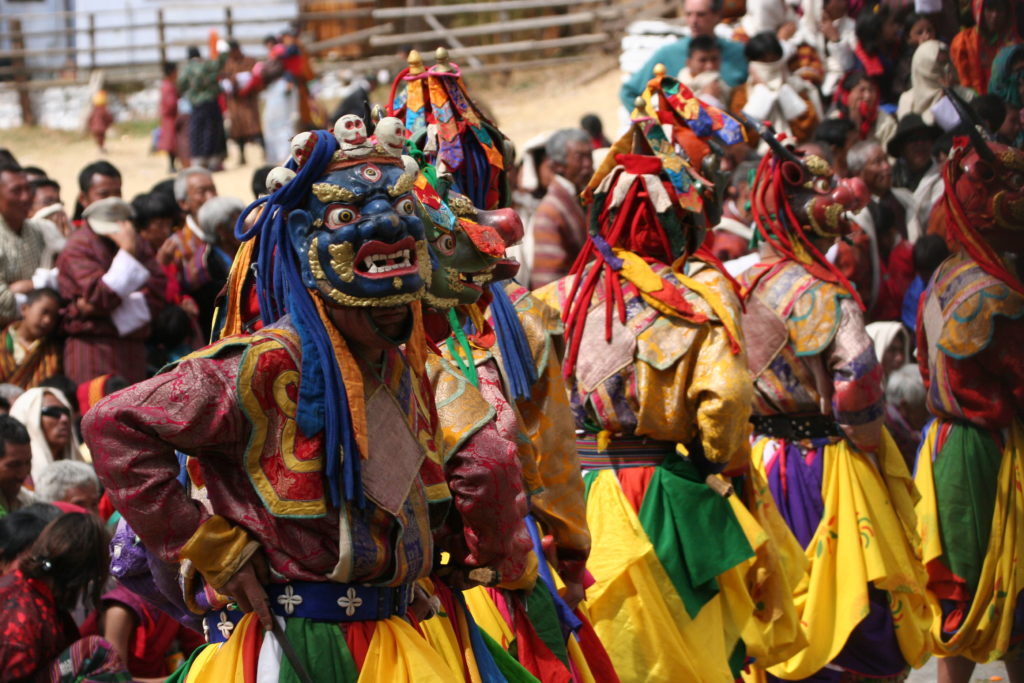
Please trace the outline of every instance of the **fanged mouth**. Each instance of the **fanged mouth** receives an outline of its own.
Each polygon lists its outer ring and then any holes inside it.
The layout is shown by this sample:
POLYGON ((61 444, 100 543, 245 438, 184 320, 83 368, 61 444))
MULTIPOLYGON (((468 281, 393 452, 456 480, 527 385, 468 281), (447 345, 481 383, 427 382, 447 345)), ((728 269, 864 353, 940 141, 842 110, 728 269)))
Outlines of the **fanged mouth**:
POLYGON ((402 276, 416 273, 418 266, 415 240, 410 236, 395 243, 385 243, 378 241, 370 241, 363 245, 354 259, 356 272, 363 277, 378 278, 402 276))
POLYGON ((482 271, 478 271, 471 273, 459 273, 459 280, 463 286, 477 291, 482 293, 484 287, 490 283, 493 279, 493 273, 494 267, 493 265, 482 271))

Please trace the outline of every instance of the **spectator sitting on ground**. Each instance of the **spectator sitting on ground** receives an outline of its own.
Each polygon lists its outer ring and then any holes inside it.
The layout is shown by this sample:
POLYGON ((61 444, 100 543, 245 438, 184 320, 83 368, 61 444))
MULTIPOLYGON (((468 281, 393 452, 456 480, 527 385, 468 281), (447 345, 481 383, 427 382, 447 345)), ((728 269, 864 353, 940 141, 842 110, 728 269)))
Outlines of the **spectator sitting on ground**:
POLYGON ((587 236, 586 218, 578 197, 593 173, 590 137, 584 130, 570 128, 560 130, 552 135, 545 146, 547 159, 554 174, 544 197, 538 205, 527 230, 533 237, 533 254, 530 287, 535 289, 567 275, 587 236))
POLYGON ((156 262, 149 244, 138 236, 132 223, 131 206, 119 199, 109 198, 90 205, 85 214, 86 224, 72 234, 58 260, 59 291, 68 304, 61 327, 66 335, 64 353, 64 373, 77 384, 104 374, 118 374, 133 383, 145 379, 145 341, 149 332, 149 322, 166 304, 166 277, 156 262))
POLYGON ((712 251, 718 259, 724 262, 739 258, 751 252, 750 241, 753 233, 752 226, 753 220, 750 210, 750 184, 758 164, 752 161, 744 161, 731 174, 729 186, 726 191, 726 200, 720 222, 712 231, 713 239, 712 251))
MULTIPOLYGON (((1007 116, 1015 116, 1019 122, 1024 104, 1024 45, 1005 46, 997 55, 993 63, 989 84, 989 94, 998 96, 1007 108, 1007 116)), ((1019 148, 1024 148, 1024 133, 1018 135, 1014 145, 1019 148)))
POLYGON ((727 103, 731 90, 720 78, 721 50, 714 36, 705 35, 694 37, 689 44, 689 51, 685 67, 676 76, 681 83, 686 86, 698 96, 724 108, 727 103))
POLYGON ((40 226, 43 231, 46 242, 46 250, 50 257, 48 262, 52 263, 65 244, 67 235, 71 232, 72 227, 70 219, 60 198, 60 185, 54 180, 47 178, 40 178, 29 183, 33 191, 33 201, 31 211, 32 220, 40 221, 40 226))
POLYGON ((62 514, 58 508, 48 503, 34 502, 4 516, 0 516, 0 577, 15 569, 18 562, 37 539, 47 524, 62 514))
POLYGON ((0 578, 0 630, 5 636, 0 642, 0 661, 4 662, 4 674, 11 680, 88 680, 98 672, 113 680, 127 680, 127 672, 117 653, 106 640, 93 636, 82 639, 70 613, 82 600, 90 607, 97 604, 108 575, 109 555, 107 534, 100 519, 92 514, 72 513, 62 515, 48 525, 26 555, 18 563, 18 571, 0 578))
POLYGON ((0 518, 16 511, 34 502, 34 496, 25 484, 30 475, 33 459, 29 435, 23 424, 9 415, 0 415, 0 518))
POLYGON ((34 487, 35 480, 47 466, 56 461, 63 460, 83 461, 78 438, 73 427, 73 414, 68 398, 57 389, 37 387, 28 390, 17 399, 12 406, 10 415, 23 424, 31 440, 32 461, 31 478, 34 487))
POLYGON ((29 291, 35 288, 32 278, 40 268, 48 268, 50 264, 44 262, 45 240, 43 231, 35 221, 29 218, 33 198, 32 191, 24 173, 18 166, 0 165, 0 326, 5 326, 17 318, 19 305, 29 291))
POLYGON ((855 20, 848 15, 848 0, 801 0, 800 5, 802 12, 799 20, 797 33, 791 41, 792 45, 811 47, 823 64, 823 71, 821 84, 822 94, 826 97, 831 97, 844 74, 852 68, 855 60, 854 53, 856 45, 855 20))
MULTIPOLYGON (((947 46, 937 40, 931 40, 923 43, 917 47, 911 60, 910 75, 910 88, 900 95, 897 116, 901 120, 911 113, 919 114, 925 123, 932 124, 936 121, 936 107, 945 96, 944 88, 956 86, 956 73, 951 63, 947 46)), ((958 94, 967 99, 972 99, 975 94, 957 86, 958 94)))
POLYGON ((45 379, 61 371, 62 347, 55 333, 60 321, 61 303, 59 293, 49 287, 30 291, 20 309, 21 319, 10 324, 0 334, 0 382, 16 385, 24 389, 33 388, 45 379))
POLYGON ((1019 0, 972 0, 971 8, 975 23, 972 27, 961 30, 953 39, 950 46, 950 56, 958 74, 960 84, 970 88, 981 94, 987 94, 994 58, 1004 46, 1021 42, 1018 34, 1016 13, 1019 9, 1019 0))
POLYGON ((849 150, 857 140, 857 135, 855 127, 852 122, 847 119, 837 118, 828 118, 818 124, 813 137, 813 141, 820 144, 827 150, 837 177, 844 178, 848 176, 847 155, 849 150))
POLYGON ((76 225, 82 225, 82 213, 91 204, 100 200, 112 197, 120 198, 122 193, 122 178, 119 170, 109 162, 103 161, 96 161, 84 167, 80 173, 78 179, 80 193, 76 201, 75 212, 73 218, 76 225))
POLYGON ((897 105, 900 93, 905 89, 907 76, 896 73, 899 59, 902 51, 902 28, 899 18, 885 3, 864 9, 857 17, 856 26, 857 45, 855 49, 856 62, 854 68, 864 73, 878 85, 880 102, 887 105, 897 105))
POLYGON ((923 232, 930 232, 929 228, 932 214, 944 194, 945 186, 942 170, 952 145, 954 134, 946 131, 933 142, 930 152, 931 158, 931 165, 919 182, 913 194, 914 214, 917 221, 923 232))
POLYGON ((742 111, 754 120, 770 122, 777 132, 785 134, 799 143, 809 140, 823 114, 823 110, 816 88, 806 80, 792 75, 787 67, 782 45, 774 34, 766 32, 754 36, 749 40, 744 49, 750 76, 747 83, 735 88, 729 106, 730 111, 742 111))
MULTIPOLYGON (((715 27, 721 19, 722 0, 685 0, 683 7, 691 35, 659 48, 647 62, 630 77, 620 90, 620 100, 627 111, 633 111, 635 98, 642 94, 649 80, 653 77, 654 67, 659 63, 665 66, 667 75, 677 74, 685 67, 689 54, 689 42, 698 36, 714 36, 715 27)), ((743 51, 743 44, 715 36, 721 51, 721 77, 731 88, 747 81, 747 63, 743 51)))
POLYGON ((931 151, 934 143, 943 133, 939 127, 926 124, 920 114, 908 114, 899 120, 896 133, 886 146, 889 156, 896 159, 893 168, 893 186, 914 192, 919 183, 932 165, 931 151))
POLYGON ((901 452, 910 470, 912 471, 921 437, 921 431, 930 417, 926 403, 926 392, 919 367, 914 363, 907 363, 891 373, 885 388, 886 407, 885 424, 901 452))
POLYGON ((837 90, 835 104, 837 117, 849 120, 854 125, 858 140, 876 139, 884 146, 896 132, 897 120, 879 107, 879 91, 876 83, 861 71, 856 70, 847 73, 840 82, 837 90))
POLYGON ((885 151, 876 140, 857 142, 847 155, 850 174, 863 180, 872 196, 867 206, 853 216, 857 227, 851 236, 852 244, 839 243, 837 265, 857 288, 867 308, 869 320, 895 320, 899 318, 903 297, 913 275, 910 246, 921 233, 913 213, 913 197, 908 190, 892 187, 892 168, 885 151))
POLYGON ((45 467, 35 482, 34 493, 37 501, 47 503, 67 502, 76 505, 97 515, 100 496, 100 483, 91 464, 79 461, 58 460, 45 467))

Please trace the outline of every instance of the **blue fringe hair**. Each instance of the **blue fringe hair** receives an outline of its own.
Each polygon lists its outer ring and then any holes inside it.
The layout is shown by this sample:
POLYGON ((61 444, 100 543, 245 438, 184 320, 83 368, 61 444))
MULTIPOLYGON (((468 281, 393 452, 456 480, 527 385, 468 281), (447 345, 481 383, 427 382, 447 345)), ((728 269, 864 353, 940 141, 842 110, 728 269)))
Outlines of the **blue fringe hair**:
MULTIPOLYGON (((320 318, 313 297, 320 294, 310 292, 303 283, 301 265, 288 232, 287 219, 292 210, 301 209, 309 197, 313 183, 322 179, 338 146, 336 139, 326 130, 313 131, 316 142, 309 159, 298 169, 294 178, 270 195, 257 199, 241 213, 235 227, 235 235, 240 241, 257 240, 253 268, 261 318, 266 325, 288 314, 299 335, 302 355, 300 383, 296 420, 302 434, 308 438, 325 431, 325 476, 331 503, 338 508, 343 501, 351 501, 364 509, 366 502, 361 483, 360 458, 341 372, 325 325, 331 323, 320 318), (246 230, 245 221, 248 215, 262 205, 263 210, 250 230, 246 230)), ((295 171, 298 165, 290 158, 285 167, 295 171)))

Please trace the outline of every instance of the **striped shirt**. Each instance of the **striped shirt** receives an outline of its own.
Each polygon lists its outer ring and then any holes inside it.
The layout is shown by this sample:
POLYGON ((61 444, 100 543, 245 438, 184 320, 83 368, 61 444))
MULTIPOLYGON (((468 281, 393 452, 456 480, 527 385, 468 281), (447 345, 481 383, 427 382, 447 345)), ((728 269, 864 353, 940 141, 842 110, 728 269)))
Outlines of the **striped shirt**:
POLYGON ((19 234, 10 229, 4 219, 0 215, 0 326, 5 326, 19 317, 14 293, 10 291, 9 285, 20 280, 30 280, 37 268, 43 265, 43 256, 46 244, 43 234, 36 222, 31 219, 26 219, 19 234))
POLYGON ((528 231, 533 237, 533 256, 530 283, 531 289, 535 289, 568 275, 573 263, 587 239, 586 217, 578 200, 574 185, 564 178, 556 175, 532 217, 528 231))

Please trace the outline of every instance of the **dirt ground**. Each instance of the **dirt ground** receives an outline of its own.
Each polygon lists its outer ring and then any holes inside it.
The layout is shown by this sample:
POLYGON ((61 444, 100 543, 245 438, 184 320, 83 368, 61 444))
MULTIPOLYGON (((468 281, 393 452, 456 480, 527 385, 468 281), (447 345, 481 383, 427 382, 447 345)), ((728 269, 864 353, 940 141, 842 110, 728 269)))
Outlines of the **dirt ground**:
MULTIPOLYGON (((497 80, 480 77, 469 81, 470 93, 492 112, 502 130, 519 146, 537 134, 563 127, 577 125, 583 114, 596 113, 601 117, 608 133, 612 135, 618 126, 617 98, 620 76, 613 60, 606 60, 581 67, 516 74, 499 86, 497 80)), ((152 126, 137 123, 114 128, 108 138, 106 155, 100 155, 92 140, 85 135, 40 129, 0 130, 0 147, 8 147, 22 165, 39 166, 60 183, 64 205, 72 206, 77 192, 77 174, 87 164, 104 157, 120 169, 123 177, 123 196, 128 199, 169 177, 166 158, 162 153, 150 154, 149 128, 156 126, 155 121, 152 126)), ((237 151, 230 142, 226 170, 217 174, 215 179, 220 193, 248 200, 252 198, 250 187, 251 174, 262 163, 249 147, 249 165, 240 168, 237 163, 237 151)))

